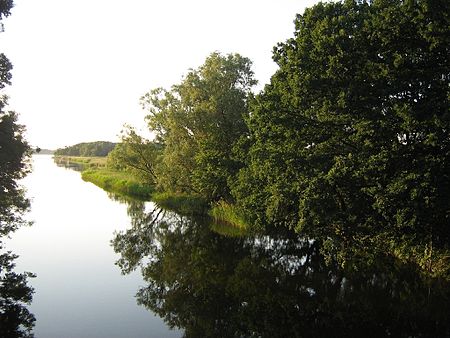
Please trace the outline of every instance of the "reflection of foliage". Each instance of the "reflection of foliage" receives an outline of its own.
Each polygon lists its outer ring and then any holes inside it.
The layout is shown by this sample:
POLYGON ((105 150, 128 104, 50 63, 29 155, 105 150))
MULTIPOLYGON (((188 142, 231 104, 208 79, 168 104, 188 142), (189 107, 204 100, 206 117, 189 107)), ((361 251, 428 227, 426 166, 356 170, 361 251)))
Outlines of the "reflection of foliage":
POLYGON ((373 264, 357 266, 347 262, 345 270, 334 261, 325 262, 319 242, 285 236, 248 238, 232 238, 222 237, 210 231, 208 225, 204 222, 174 215, 161 215, 156 209, 146 213, 142 207, 140 212, 133 212, 140 219, 134 219, 132 228, 116 235, 113 241, 114 249, 122 255, 118 263, 125 274, 139 266, 148 285, 140 289, 137 294, 138 302, 163 317, 170 326, 184 328, 186 337, 264 337, 359 336, 380 337, 389 335, 399 337, 417 336, 430 337, 450 335, 450 294, 448 282, 424 279, 410 266, 382 256, 376 257, 373 264))
POLYGON ((33 289, 27 286, 27 278, 34 276, 30 273, 18 274, 13 271, 14 265, 13 260, 18 257, 9 253, 0 254, 0 337, 33 337, 31 331, 34 325, 35 318, 28 310, 24 304, 31 304, 33 289))
POLYGON ((122 252, 127 259, 120 258, 117 263, 124 273, 128 273, 135 269, 139 263, 141 259, 149 254, 151 250, 148 247, 152 245, 155 234, 155 230, 153 226, 163 211, 162 209, 154 209, 149 213, 145 213, 145 204, 142 202, 129 203, 128 212, 129 215, 132 219, 132 231, 127 231, 124 233, 118 233, 112 242, 116 251, 122 252))

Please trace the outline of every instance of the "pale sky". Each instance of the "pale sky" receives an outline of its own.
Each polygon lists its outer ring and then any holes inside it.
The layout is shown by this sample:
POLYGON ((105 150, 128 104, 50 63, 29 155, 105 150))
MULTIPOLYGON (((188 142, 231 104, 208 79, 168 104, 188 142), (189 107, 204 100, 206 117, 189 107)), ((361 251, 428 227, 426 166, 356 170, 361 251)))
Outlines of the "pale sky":
POLYGON ((16 0, 11 16, 4 20, 5 32, 0 34, 0 52, 5 53, 14 66, 12 84, 1 92, 10 95, 10 109, 20 113, 20 122, 27 127, 27 139, 34 146, 53 149, 78 143, 101 140, 108 141, 119 141, 117 136, 126 122, 142 130, 146 129, 144 118, 146 114, 139 105, 139 98, 151 89, 158 87, 169 88, 172 84, 179 83, 188 70, 200 66, 211 52, 217 51, 223 54, 238 53, 252 60, 255 76, 259 82, 258 89, 262 88, 276 69, 276 65, 272 60, 272 49, 277 43, 293 37, 295 14, 314 4, 317 0, 232 0, 226 1, 204 0, 38 0, 16 0))

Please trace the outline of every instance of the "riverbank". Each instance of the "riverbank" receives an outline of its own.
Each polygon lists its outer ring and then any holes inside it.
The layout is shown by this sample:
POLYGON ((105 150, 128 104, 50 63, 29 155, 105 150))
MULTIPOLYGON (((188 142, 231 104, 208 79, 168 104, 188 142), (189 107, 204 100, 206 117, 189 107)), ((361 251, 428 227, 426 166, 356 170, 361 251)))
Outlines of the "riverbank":
MULTIPOLYGON (((163 192, 157 191, 155 187, 143 182, 127 172, 115 170, 107 167, 107 157, 63 157, 55 157, 55 162, 60 163, 81 165, 82 179, 92 183, 107 191, 145 201, 153 201, 161 208, 174 211, 180 215, 210 217, 214 219, 213 230, 227 236, 243 236, 249 232, 249 222, 246 216, 239 211, 235 206, 222 201, 212 204, 208 203, 205 199, 197 195, 181 193, 163 192)), ((449 254, 448 250, 438 250, 427 244, 415 245, 405 241, 397 242, 391 239, 377 240, 372 238, 366 247, 376 247, 380 245, 394 257, 405 263, 412 263, 420 267, 425 275, 450 279, 450 273, 448 268, 449 254), (373 240, 379 244, 374 245, 373 240)), ((338 252, 338 256, 343 254, 338 252)))
POLYGON ((81 176, 84 181, 90 182, 107 191, 110 192, 135 198, 142 200, 149 200, 154 191, 154 187, 150 186, 141 180, 126 172, 112 169, 107 167, 107 157, 89 157, 67 156, 54 156, 53 159, 59 165, 71 167, 76 166, 81 172, 81 176))
POLYGON ((233 227, 229 233, 243 233, 247 227, 244 217, 238 213, 232 205, 222 202, 220 202, 211 206, 205 199, 200 196, 193 194, 166 192, 158 192, 155 187, 143 182, 128 172, 111 169, 107 165, 107 157, 87 157, 65 156, 55 156, 54 160, 57 164, 70 166, 77 165, 81 172, 81 176, 84 181, 90 182, 107 191, 126 196, 143 200, 152 201, 162 208, 174 211, 182 215, 209 216, 222 225, 220 228, 229 227, 233 227))
POLYGON ((84 181, 88 181, 109 192, 118 193, 116 194, 124 195, 143 200, 150 200, 153 192, 154 192, 154 188, 144 183, 125 172, 113 170, 107 168, 91 169, 93 168, 82 171, 81 176, 84 181))

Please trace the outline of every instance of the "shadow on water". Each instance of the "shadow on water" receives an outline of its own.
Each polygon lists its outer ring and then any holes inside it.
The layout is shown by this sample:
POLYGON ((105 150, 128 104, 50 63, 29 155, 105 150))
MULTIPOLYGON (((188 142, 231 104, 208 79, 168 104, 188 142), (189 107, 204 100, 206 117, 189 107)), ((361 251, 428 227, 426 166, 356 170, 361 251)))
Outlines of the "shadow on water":
POLYGON ((450 289, 447 281, 424 278, 412 265, 404 264, 390 257, 381 256, 369 263, 348 262, 345 267, 324 257, 318 241, 303 239, 288 233, 283 234, 247 237, 226 237, 213 232, 208 219, 194 219, 159 209, 148 203, 128 201, 128 212, 133 224, 130 229, 115 234, 112 245, 120 257, 117 264, 125 274, 139 268, 147 285, 137 290, 137 302, 160 316, 172 327, 184 329, 186 337, 438 337, 450 337, 450 289))

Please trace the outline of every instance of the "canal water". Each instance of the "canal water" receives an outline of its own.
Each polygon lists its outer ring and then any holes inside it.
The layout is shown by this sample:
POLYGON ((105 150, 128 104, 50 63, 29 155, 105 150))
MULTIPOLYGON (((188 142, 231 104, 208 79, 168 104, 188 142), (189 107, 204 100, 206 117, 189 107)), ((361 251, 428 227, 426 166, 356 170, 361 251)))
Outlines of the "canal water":
POLYGON ((127 205, 109 198, 107 193, 90 183, 82 181, 79 172, 56 166, 50 155, 34 155, 33 160, 33 172, 22 181, 32 201, 31 211, 27 216, 34 224, 16 231, 6 243, 7 249, 18 255, 16 271, 30 271, 38 276, 29 281, 35 292, 30 310, 36 317, 35 335, 37 338, 92 337, 181 337, 183 332, 170 330, 161 318, 137 304, 135 296, 137 289, 144 284, 139 271, 124 276, 115 264, 118 258, 111 245, 114 233, 130 226, 130 218, 127 213, 127 205))

